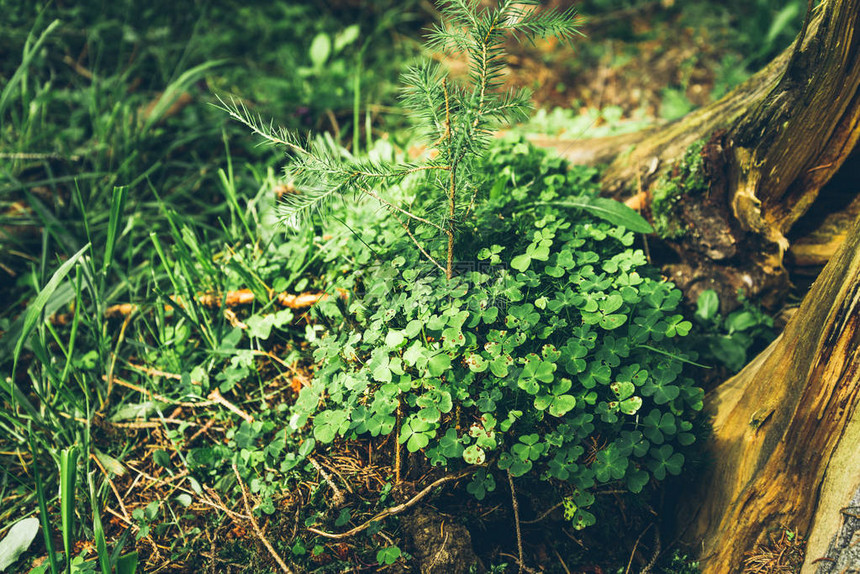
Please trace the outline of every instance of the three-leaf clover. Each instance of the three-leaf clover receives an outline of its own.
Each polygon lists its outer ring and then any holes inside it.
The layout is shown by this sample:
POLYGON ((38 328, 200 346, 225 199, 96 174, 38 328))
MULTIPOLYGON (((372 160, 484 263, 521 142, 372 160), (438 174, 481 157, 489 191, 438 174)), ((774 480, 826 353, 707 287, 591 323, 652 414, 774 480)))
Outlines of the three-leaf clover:
POLYGON ((666 476, 667 472, 673 475, 679 475, 685 460, 683 454, 675 452, 672 446, 667 444, 659 447, 652 448, 650 453, 652 458, 647 464, 656 479, 663 480, 666 476))
POLYGON ((550 253, 549 249, 552 244, 552 235, 545 236, 542 231, 536 231, 534 235, 534 241, 526 248, 526 252, 513 258, 511 262, 511 267, 519 271, 523 272, 527 270, 531 264, 532 260, 547 261, 549 257, 550 253))
POLYGON ((662 444, 666 438, 675 435, 677 431, 675 416, 669 412, 662 412, 657 409, 652 409, 642 420, 643 433, 648 440, 655 444, 662 444))
POLYGON ((326 410, 321 412, 315 417, 313 430, 314 436, 317 440, 323 443, 331 443, 337 435, 345 433, 348 429, 350 425, 350 421, 346 412, 342 410, 326 410))
POLYGON ((401 550, 396 545, 382 548, 378 551, 376 556, 378 564, 383 565, 389 565, 394 564, 401 555, 401 550))
POLYGON ((481 468, 475 473, 466 488, 468 492, 472 494, 478 501, 483 500, 488 492, 494 491, 496 487, 496 482, 494 476, 485 469, 481 468))
POLYGON ((602 482, 606 482, 623 478, 626 472, 629 461, 615 444, 611 444, 597 453, 592 468, 597 479, 602 482))
POLYGON ((613 401, 609 403, 610 410, 618 410, 627 415, 632 415, 636 413, 642 405, 642 401, 641 397, 633 396, 635 389, 635 385, 631 382, 615 382, 610 385, 610 388, 617 397, 617 401, 613 401))

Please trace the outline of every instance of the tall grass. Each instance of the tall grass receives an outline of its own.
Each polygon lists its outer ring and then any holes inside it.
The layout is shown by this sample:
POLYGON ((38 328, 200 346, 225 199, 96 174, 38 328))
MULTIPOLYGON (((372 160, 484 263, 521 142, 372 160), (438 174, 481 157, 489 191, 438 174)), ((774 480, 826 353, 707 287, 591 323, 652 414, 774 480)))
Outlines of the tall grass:
MULTIPOLYGON (((44 568, 53 573, 77 571, 82 559, 95 559, 98 571, 128 574, 140 567, 129 541, 150 536, 134 508, 124 509, 114 481, 127 481, 129 453, 155 465, 165 461, 115 430, 144 412, 175 447, 173 460, 188 471, 188 453, 180 452, 185 437, 167 422, 172 402, 204 401, 213 387, 226 390, 238 380, 214 381, 241 351, 266 356, 262 345, 240 351, 234 320, 200 303, 199 295, 251 288, 257 300, 255 310, 271 309, 276 291, 298 286, 319 254, 305 257, 318 238, 311 234, 290 245, 275 226, 275 171, 284 159, 272 149, 262 148, 211 105, 213 90, 235 92, 294 127, 328 124, 330 116, 345 124, 344 136, 352 139, 366 103, 390 93, 384 74, 395 80, 400 61, 414 49, 406 40, 392 59, 387 39, 408 13, 401 3, 383 2, 359 14, 320 13, 316 3, 256 1, 239 5, 206 4, 191 12, 176 2, 141 3, 125 0, 112 3, 3 3, 4 18, 0 23, 0 297, 9 304, 0 311, 0 364, 6 372, 0 380, 0 475, 4 504, 0 512, 0 534, 21 513, 38 512, 43 532, 37 554, 48 558, 44 568), (314 82, 328 82, 330 98, 320 99, 309 77, 297 77, 295 69, 309 64, 308 47, 317 33, 335 37, 347 24, 360 23, 359 39, 312 73, 314 82), (180 381, 134 371, 139 364, 182 376, 180 381), (139 392, 118 384, 132 378, 139 392), (286 278, 272 279, 277 269, 285 269, 286 278)), ((166 505, 163 533, 172 531, 178 561, 201 544, 183 517, 166 505)), ((209 400, 189 417, 214 417, 230 428, 240 418, 209 400)), ((247 400, 267 405, 261 377, 247 400)), ((201 487, 192 476, 180 488, 195 495, 201 487)))

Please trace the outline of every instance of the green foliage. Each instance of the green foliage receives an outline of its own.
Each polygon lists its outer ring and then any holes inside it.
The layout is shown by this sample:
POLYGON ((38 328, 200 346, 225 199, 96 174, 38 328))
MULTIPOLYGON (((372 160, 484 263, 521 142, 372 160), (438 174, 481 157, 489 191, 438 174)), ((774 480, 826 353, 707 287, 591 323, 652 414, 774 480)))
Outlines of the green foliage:
POLYGON ((444 23, 434 27, 429 37, 429 47, 438 51, 464 53, 468 56, 468 83, 456 86, 437 63, 430 61, 408 69, 403 75, 402 107, 415 121, 425 144, 436 152, 420 162, 395 165, 345 154, 330 142, 319 140, 304 141, 289 131, 275 128, 249 112, 243 104, 222 102, 222 109, 271 143, 285 147, 294 158, 286 173, 302 193, 285 197, 283 217, 288 226, 295 227, 314 213, 327 211, 334 200, 349 194, 371 197, 385 207, 402 226, 424 256, 451 279, 453 272, 453 251, 456 233, 473 211, 480 188, 474 172, 474 163, 487 151, 492 133, 502 124, 527 120, 530 107, 529 94, 524 90, 501 91, 506 41, 509 37, 528 41, 549 35, 568 42, 577 32, 574 10, 531 9, 538 1, 515 2, 504 0, 492 9, 464 2, 441 2, 440 9, 444 23), (420 190, 416 204, 400 205, 385 197, 391 187, 403 184, 408 178, 410 187, 420 190))
POLYGON ((707 183, 703 169, 703 159, 701 154, 705 141, 697 141, 686 150, 684 157, 671 170, 657 181, 652 190, 652 199, 651 208, 655 230, 663 238, 677 238, 684 235, 685 230, 679 227, 676 209, 678 203, 684 195, 706 191, 707 183))
POLYGON ((741 295, 739 299, 741 307, 724 316, 719 313, 720 302, 717 293, 711 289, 701 293, 697 301, 697 310, 694 317, 704 331, 702 335, 696 335, 703 340, 699 346, 702 350, 704 359, 720 363, 733 372, 737 372, 747 364, 750 350, 760 350, 775 337, 772 317, 741 295))
POLYGON ((584 111, 573 108, 555 108, 550 111, 543 109, 537 110, 527 123, 518 127, 518 130, 527 133, 549 134, 562 139, 572 139, 605 137, 638 131, 650 125, 650 121, 644 109, 634 111, 631 118, 624 120, 624 110, 617 106, 607 106, 601 109, 589 108, 584 111))
MULTIPOLYGON (((493 174, 484 185, 505 191, 477 208, 476 222, 460 240, 478 254, 478 261, 457 265, 461 272, 449 280, 437 273, 401 238, 379 255, 388 263, 354 271, 340 284, 353 292, 347 309, 331 303, 318 307, 332 325, 314 341, 314 358, 320 365, 311 384, 302 390, 292 410, 291 427, 299 432, 309 420, 317 443, 397 433, 397 440, 410 452, 423 452, 432 464, 452 469, 465 465, 481 465, 467 489, 480 499, 495 487, 495 470, 569 483, 586 497, 597 484, 617 483, 639 493, 653 477, 656 481, 681 472, 685 450, 695 439, 691 422, 702 405, 702 392, 683 372, 684 361, 693 358, 679 342, 693 326, 677 311, 682 294, 648 267, 643 251, 633 248, 634 234, 620 226, 593 220, 587 212, 562 210, 556 206, 559 194, 594 194, 594 187, 583 183, 583 174, 522 143, 493 145, 479 172, 493 174), (543 200, 528 210, 520 207, 529 197, 543 200), (527 178, 511 178, 513 164, 527 178)), ((585 500, 575 498, 574 525, 582 528, 593 522, 585 500)))
POLYGON ((384 566, 394 564, 401 555, 401 549, 395 545, 383 548, 378 551, 376 557, 378 565, 384 566))
POLYGON ((676 550, 672 555, 667 564, 657 567, 656 572, 663 574, 700 574, 699 562, 692 559, 686 555, 680 553, 676 550))
POLYGON ((679 88, 667 87, 662 90, 662 99, 659 112, 660 117, 665 120, 672 121, 683 117, 692 111, 695 107, 686 94, 686 88, 682 86, 679 88))
MULTIPOLYGON (((631 214, 594 196, 595 170, 568 166, 516 139, 490 144, 490 129, 522 114, 524 96, 487 90, 481 111, 478 84, 447 85, 450 134, 436 145, 437 156, 406 165, 386 140, 346 152, 335 137, 296 138, 257 121, 256 110, 281 114, 289 128, 317 126, 331 109, 345 136, 357 134, 358 120, 344 121, 344 109, 387 91, 386 73, 403 62, 400 47, 392 57, 385 36, 401 18, 402 2, 363 3, 358 31, 312 3, 206 4, 205 14, 175 3, 49 3, 40 20, 38 4, 16 3, 4 16, 0 44, 3 85, 0 144, 11 160, 0 164, 4 223, 43 232, 4 236, 4 266, 13 257, 17 284, 5 291, 20 299, 0 316, 2 365, 17 372, 2 384, 2 451, 23 453, 3 467, 3 519, 39 506, 48 561, 42 570, 61 571, 66 555, 55 547, 92 539, 98 548, 71 558, 72 572, 135 571, 137 557, 102 519, 112 496, 108 478, 121 475, 128 458, 152 465, 160 477, 182 477, 180 494, 129 509, 134 525, 177 560, 201 550, 201 520, 188 520, 193 497, 214 492, 228 504, 240 498, 232 463, 273 527, 280 495, 320 482, 308 458, 320 446, 345 437, 390 436, 446 468, 479 464, 466 489, 479 499, 495 491, 499 471, 560 481, 573 502, 572 521, 588 521, 588 496, 598 482, 620 482, 638 493, 652 480, 677 471, 691 436, 685 427, 700 404, 699 392, 681 372, 687 324, 677 311, 677 291, 646 267, 629 231, 591 217, 627 218, 631 214), (409 230, 436 258, 453 230, 457 276, 446 282, 414 251, 397 219, 379 217, 377 201, 349 208, 331 205, 337 226, 310 225, 288 239, 278 232, 273 153, 245 145, 219 147, 235 133, 206 103, 213 85, 254 101, 253 112, 236 108, 263 133, 319 153, 308 169, 370 168, 379 172, 351 173, 338 195, 362 185, 409 223, 409 230), (277 292, 325 291, 334 296, 338 286, 351 292, 346 301, 333 296, 308 314, 277 308, 277 292), (200 303, 247 287, 256 302, 230 314, 200 303), (290 377, 317 361, 318 375, 291 409, 290 377), (454 218, 450 217, 445 174, 457 162, 454 218), (206 400, 215 389, 254 420, 206 400), (133 303, 134 312, 119 319, 107 312, 116 303, 133 303), (177 404, 199 403, 176 419, 167 418, 177 404), (7 215, 17 201, 27 208, 24 216, 7 215), (172 107, 186 92, 193 100, 187 107, 172 107), (156 429, 116 430, 142 422, 156 429), (156 436, 159 448, 142 448, 156 436)), ((303 525, 334 529, 373 515, 390 503, 390 486, 347 509, 325 511, 326 484, 318 485, 298 512, 303 525)), ((418 66, 413 89, 433 92, 437 117, 446 108, 444 72, 418 66)), ((329 549, 301 533, 279 549, 303 567, 329 549)), ((545 11, 504 23, 522 36, 563 31, 545 11)), ((355 550, 365 563, 398 561, 393 547, 355 550)), ((473 78, 494 85, 500 58, 474 63, 473 78)), ((472 40, 472 51, 503 47, 496 33, 472 40)), ((462 42, 456 31, 439 30, 439 41, 462 42)), ((440 126, 424 117, 432 144, 440 126)), ((480 13, 479 30, 497 13, 480 13)), ((297 201, 326 191, 312 186, 297 201)))

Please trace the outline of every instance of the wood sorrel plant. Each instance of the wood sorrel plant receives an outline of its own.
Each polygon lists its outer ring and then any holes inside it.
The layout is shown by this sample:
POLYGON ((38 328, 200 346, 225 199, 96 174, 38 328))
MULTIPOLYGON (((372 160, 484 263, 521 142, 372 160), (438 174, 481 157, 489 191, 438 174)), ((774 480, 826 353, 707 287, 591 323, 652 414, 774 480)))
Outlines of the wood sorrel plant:
POLYGON ((472 212, 480 188, 473 178, 474 161, 485 153, 494 130, 504 124, 527 119, 530 108, 529 93, 525 90, 501 90, 501 76, 504 68, 505 42, 510 36, 527 41, 552 36, 567 41, 578 33, 574 10, 536 10, 537 0, 504 0, 494 8, 483 8, 478 0, 454 0, 442 3, 440 9, 445 23, 434 27, 429 37, 429 48, 447 53, 466 54, 469 66, 468 80, 461 85, 451 81, 438 64, 428 61, 405 72, 402 105, 415 119, 429 149, 436 150, 420 162, 396 164, 349 156, 330 142, 303 140, 296 135, 266 124, 241 104, 221 102, 224 110, 268 141, 288 148, 295 159, 287 171, 300 193, 285 197, 282 213, 284 223, 293 227, 313 212, 324 212, 334 199, 349 193, 371 197, 386 207, 424 256, 451 279, 453 273, 455 240, 458 227, 472 212), (386 190, 418 173, 430 177, 435 194, 421 214, 386 197, 386 190), (421 240, 430 229, 431 242, 445 245, 428 245, 421 240))

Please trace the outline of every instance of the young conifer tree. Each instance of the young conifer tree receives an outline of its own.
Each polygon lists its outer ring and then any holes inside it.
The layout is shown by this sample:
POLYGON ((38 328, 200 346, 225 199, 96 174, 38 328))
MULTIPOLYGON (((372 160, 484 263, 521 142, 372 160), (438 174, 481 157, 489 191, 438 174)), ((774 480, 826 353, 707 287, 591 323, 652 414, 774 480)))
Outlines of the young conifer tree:
POLYGON ((458 227, 471 213, 481 189, 473 174, 474 162, 485 153, 495 130, 504 125, 527 119, 531 108, 530 93, 525 90, 501 90, 505 64, 505 44, 509 37, 530 43, 537 38, 555 37, 568 43, 579 32, 575 10, 541 9, 538 0, 502 0, 496 7, 484 7, 480 0, 451 0, 440 4, 443 23, 434 26, 429 36, 428 49, 452 55, 465 55, 468 59, 469 79, 461 83, 452 82, 440 65, 430 60, 403 73, 402 105, 415 121, 427 148, 434 151, 423 160, 407 163, 391 163, 351 156, 329 142, 307 139, 265 123, 240 103, 221 101, 224 110, 269 142, 286 147, 294 159, 285 171, 299 192, 285 196, 281 214, 287 226, 295 226, 315 212, 324 213, 335 198, 343 196, 367 196, 379 202, 397 219, 421 253, 450 279, 453 275, 455 239, 458 227), (399 205, 387 197, 386 191, 409 176, 429 177, 436 197, 430 204, 442 207, 415 214, 409 206, 399 205), (422 241, 428 229, 435 240, 428 244, 422 241))

